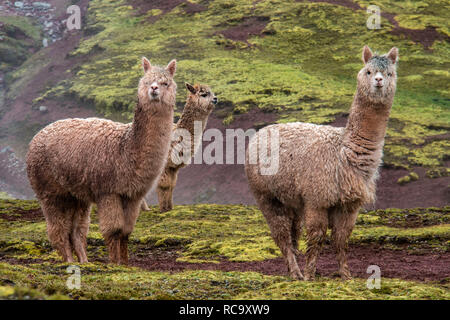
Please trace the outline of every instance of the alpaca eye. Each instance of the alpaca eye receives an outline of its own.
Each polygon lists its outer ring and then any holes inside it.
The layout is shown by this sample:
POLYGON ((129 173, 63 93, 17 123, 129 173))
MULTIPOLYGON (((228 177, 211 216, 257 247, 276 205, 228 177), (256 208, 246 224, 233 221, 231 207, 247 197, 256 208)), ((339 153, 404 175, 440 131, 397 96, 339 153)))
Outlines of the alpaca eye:
POLYGON ((168 84, 169 83, 165 82, 161 84, 164 86, 168 86, 168 84))
POLYGON ((391 77, 393 75, 390 73, 388 73, 388 76, 391 77))
POLYGON ((370 75, 372 73, 369 71, 367 71, 367 75, 370 75))
POLYGON ((208 95, 208 93, 204 93, 200 95, 203 97, 207 97, 208 95))

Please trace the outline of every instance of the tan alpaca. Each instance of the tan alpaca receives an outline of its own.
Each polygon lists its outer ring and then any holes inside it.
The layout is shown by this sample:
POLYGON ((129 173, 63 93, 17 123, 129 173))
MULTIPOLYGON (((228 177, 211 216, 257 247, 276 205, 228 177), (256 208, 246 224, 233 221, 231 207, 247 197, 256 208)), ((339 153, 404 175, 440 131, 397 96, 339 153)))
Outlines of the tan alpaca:
POLYGON ((356 92, 346 127, 342 128, 304 123, 293 123, 272 125, 263 129, 251 140, 245 168, 251 190, 268 223, 274 240, 280 248, 287 264, 290 275, 294 278, 309 280, 314 279, 316 267, 316 259, 326 236, 327 226, 331 228, 341 277, 345 279, 351 278, 346 258, 347 243, 354 226, 358 211, 362 205, 374 201, 376 181, 381 160, 386 128, 396 88, 396 64, 398 53, 397 48, 392 48, 387 55, 374 55, 366 45, 363 50, 363 60, 365 65, 358 74, 356 92), (273 175, 261 175, 257 164, 249 164, 249 158, 254 157, 257 152, 255 147, 262 131, 278 130, 280 142, 278 172, 273 175), (295 259, 298 254, 297 243, 303 224, 306 228, 307 240, 306 265, 304 278, 295 259))
MULTIPOLYGON (((187 100, 182 114, 179 120, 174 126, 174 131, 178 129, 183 129, 188 131, 191 137, 191 157, 193 157, 199 148, 202 137, 202 135, 195 136, 196 140, 194 142, 194 121, 201 121, 202 125, 202 132, 204 131, 209 116, 213 110, 214 106, 218 101, 218 99, 207 85, 196 84, 194 87, 186 82, 186 88, 189 90, 187 100)), ((176 185, 178 173, 180 169, 186 166, 186 161, 176 165, 172 160, 172 151, 178 152, 178 148, 174 150, 175 145, 181 146, 179 141, 173 141, 172 146, 165 169, 161 176, 157 187, 157 191, 160 210, 162 212, 170 211, 173 207, 173 191, 176 185)), ((145 200, 143 200, 141 210, 149 210, 145 200)), ((173 155, 177 157, 178 153, 173 155)))
POLYGON ((147 59, 143 58, 144 75, 138 85, 138 100, 133 122, 128 124, 119 123, 97 118, 61 120, 51 124, 40 131, 31 141, 27 157, 27 172, 31 185, 41 204, 47 223, 48 236, 53 246, 59 251, 66 262, 73 262, 73 250, 81 263, 87 262, 86 247, 86 238, 89 226, 89 215, 91 203, 97 203, 100 228, 108 248, 110 261, 114 263, 128 264, 127 248, 129 235, 133 230, 138 215, 142 198, 159 178, 165 165, 172 135, 173 113, 176 91, 176 84, 173 80, 176 68, 176 60, 171 61, 166 68, 152 66, 147 59))

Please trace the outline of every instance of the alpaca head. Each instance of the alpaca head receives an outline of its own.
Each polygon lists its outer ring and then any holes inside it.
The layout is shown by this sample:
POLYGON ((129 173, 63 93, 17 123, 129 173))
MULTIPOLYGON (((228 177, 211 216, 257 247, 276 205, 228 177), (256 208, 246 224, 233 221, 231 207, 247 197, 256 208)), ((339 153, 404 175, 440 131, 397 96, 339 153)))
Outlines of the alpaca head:
POLYGON ((357 78, 358 80, 358 92, 360 96, 367 98, 369 102, 377 104, 389 104, 393 99, 396 89, 397 74, 396 73, 396 63, 398 59, 398 49, 394 46, 387 54, 381 55, 373 54, 369 47, 365 46, 363 49, 362 59, 365 65, 360 71, 357 78))
POLYGON ((189 90, 188 101, 192 103, 187 104, 192 108, 195 108, 195 110, 200 112, 209 114, 213 110, 215 105, 218 103, 218 99, 215 95, 207 85, 197 84, 193 86, 186 82, 186 88, 189 90))
POLYGON ((152 66, 147 58, 143 57, 142 59, 142 63, 144 74, 139 83, 139 87, 138 92, 139 100, 145 103, 160 102, 164 105, 175 106, 176 91, 177 85, 173 79, 176 71, 176 60, 172 60, 165 68, 157 66, 152 66))

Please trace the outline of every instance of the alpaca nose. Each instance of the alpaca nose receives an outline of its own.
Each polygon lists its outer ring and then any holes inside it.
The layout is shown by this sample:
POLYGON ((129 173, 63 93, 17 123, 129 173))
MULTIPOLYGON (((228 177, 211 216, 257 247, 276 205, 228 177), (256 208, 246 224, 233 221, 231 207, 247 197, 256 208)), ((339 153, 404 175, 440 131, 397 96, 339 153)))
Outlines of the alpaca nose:
POLYGON ((158 86, 157 85, 153 85, 152 84, 151 89, 154 91, 158 90, 158 86))
POLYGON ((382 81, 384 79, 381 77, 376 77, 375 79, 378 83, 382 81))
POLYGON ((212 101, 213 101, 213 104, 217 104, 218 102, 218 98, 216 97, 214 97, 212 101))

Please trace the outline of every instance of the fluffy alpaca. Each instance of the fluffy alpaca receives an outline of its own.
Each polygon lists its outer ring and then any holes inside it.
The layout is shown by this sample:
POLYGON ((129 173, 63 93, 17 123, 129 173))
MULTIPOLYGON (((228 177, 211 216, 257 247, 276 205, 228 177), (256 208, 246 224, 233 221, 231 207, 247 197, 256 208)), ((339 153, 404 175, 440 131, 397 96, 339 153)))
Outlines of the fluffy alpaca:
MULTIPOLYGON (((218 99, 207 85, 196 84, 195 87, 186 82, 186 87, 189 91, 186 103, 182 114, 178 122, 174 126, 174 131, 178 129, 183 129, 188 131, 191 137, 191 157, 193 157, 197 151, 203 135, 195 136, 198 140, 194 142, 194 121, 202 121, 202 132, 204 131, 209 116, 213 110, 214 106, 218 101, 218 99)), ((172 210, 173 206, 173 191, 176 185, 178 173, 180 169, 186 166, 186 162, 179 164, 175 164, 172 160, 172 153, 174 145, 180 145, 180 141, 173 141, 166 166, 160 178, 157 189, 160 212, 164 212, 172 210)), ((143 199, 141 209, 144 210, 149 210, 145 201, 143 199)))
POLYGON ((354 226, 359 209, 364 204, 373 202, 375 198, 375 191, 378 168, 381 162, 385 133, 396 88, 396 64, 398 53, 397 48, 392 48, 387 55, 374 55, 366 45, 363 50, 363 61, 365 65, 357 75, 357 88, 346 127, 342 128, 304 123, 293 123, 272 125, 263 129, 266 133, 276 129, 279 133, 279 165, 277 173, 273 175, 260 175, 258 164, 249 164, 249 156, 254 157, 257 152, 258 139, 263 139, 260 132, 250 141, 252 155, 247 152, 245 168, 250 187, 262 212, 267 220, 274 240, 280 248, 292 277, 298 279, 313 280, 315 275, 316 260, 326 235, 327 227, 331 227, 333 243, 336 251, 340 276, 345 279, 351 278, 346 258, 347 243, 354 226), (306 226, 307 240, 306 263, 303 277, 296 260, 298 254, 297 243, 301 232, 302 226, 306 226))
POLYGON ((108 248, 110 261, 114 263, 128 264, 128 238, 134 228, 142 198, 159 178, 165 165, 172 135, 173 112, 176 92, 176 84, 173 80, 176 68, 176 60, 171 61, 166 68, 151 65, 147 59, 143 58, 144 75, 138 85, 138 100, 133 122, 128 124, 124 124, 98 118, 78 119, 68 119, 55 122, 42 129, 31 141, 27 157, 27 172, 31 185, 39 200, 46 219, 48 235, 52 245, 60 252, 65 262, 73 262, 73 250, 81 263, 87 262, 86 247, 86 238, 89 226, 89 216, 91 203, 97 203, 100 228, 108 248))

